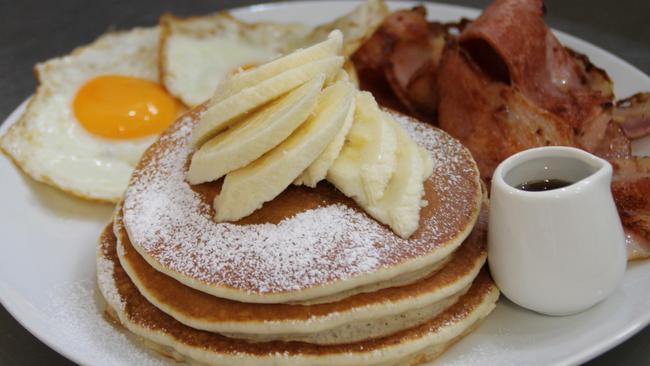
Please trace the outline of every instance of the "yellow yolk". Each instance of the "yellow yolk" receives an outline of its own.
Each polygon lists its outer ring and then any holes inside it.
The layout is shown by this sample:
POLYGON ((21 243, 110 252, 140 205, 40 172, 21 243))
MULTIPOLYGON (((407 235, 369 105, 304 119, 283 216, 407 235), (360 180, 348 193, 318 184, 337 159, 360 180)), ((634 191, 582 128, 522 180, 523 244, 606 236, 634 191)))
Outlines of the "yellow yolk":
POLYGON ((73 102, 73 109, 77 119, 87 131, 100 136, 113 139, 124 139, 141 137, 162 132, 175 118, 180 107, 179 102, 167 93, 161 85, 155 82, 135 77, 112 75, 103 75, 87 81, 78 91, 73 102))

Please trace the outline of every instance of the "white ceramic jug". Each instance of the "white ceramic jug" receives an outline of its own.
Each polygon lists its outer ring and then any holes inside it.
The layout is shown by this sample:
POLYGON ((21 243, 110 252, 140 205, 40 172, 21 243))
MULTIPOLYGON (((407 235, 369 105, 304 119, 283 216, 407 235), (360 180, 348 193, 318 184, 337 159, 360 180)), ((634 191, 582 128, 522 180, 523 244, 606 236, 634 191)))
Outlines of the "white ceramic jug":
POLYGON ((552 315, 567 315, 587 309, 607 297, 621 281, 627 264, 624 234, 611 192, 612 167, 608 162, 582 150, 566 147, 543 147, 524 151, 510 157, 500 164, 493 174, 488 239, 488 258, 491 274, 504 295, 519 305, 541 313, 552 315), (540 181, 547 179, 563 180, 572 183, 562 188, 543 191, 526 191, 516 187, 522 183, 540 181))

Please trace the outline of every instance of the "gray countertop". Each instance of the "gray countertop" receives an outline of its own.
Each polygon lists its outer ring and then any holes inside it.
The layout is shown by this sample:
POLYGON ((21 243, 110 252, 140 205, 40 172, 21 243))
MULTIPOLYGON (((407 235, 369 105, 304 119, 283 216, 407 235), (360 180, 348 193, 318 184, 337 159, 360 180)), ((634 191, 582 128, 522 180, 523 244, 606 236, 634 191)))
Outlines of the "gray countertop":
MULTIPOLYGON (((260 1, 152 0, 123 0, 101 1, 68 0, 54 1, 23 0, 0 0, 0 121, 7 117, 22 101, 32 94, 36 86, 31 69, 36 62, 67 53, 75 47, 89 42, 107 30, 155 24, 159 15, 166 11, 184 15, 201 14, 227 8, 252 4, 260 1)), ((650 1, 632 0, 607 1, 603 0, 574 0, 570 1, 548 0, 546 4, 548 9, 547 22, 555 28, 570 33, 599 46, 621 57, 646 73, 650 75, 650 1)), ((73 364, 49 348, 34 337, 9 315, 4 308, 0 308, 0 365, 68 365, 73 364)), ((650 326, 615 348, 588 363, 588 365, 650 365, 650 326)), ((484 0, 441 1, 482 8, 489 2, 484 0)))

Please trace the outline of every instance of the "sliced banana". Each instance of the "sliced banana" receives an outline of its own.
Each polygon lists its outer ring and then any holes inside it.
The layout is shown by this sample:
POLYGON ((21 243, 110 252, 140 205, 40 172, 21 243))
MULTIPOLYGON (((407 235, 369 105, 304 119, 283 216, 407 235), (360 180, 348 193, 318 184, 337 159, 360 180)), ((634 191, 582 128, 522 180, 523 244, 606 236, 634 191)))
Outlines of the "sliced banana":
POLYGON ((348 59, 344 64, 343 66, 343 70, 345 71, 348 78, 350 82, 358 88, 360 84, 359 81, 358 75, 354 66, 354 65, 351 60, 348 59))
POLYGON ((244 167, 258 158, 286 139, 290 134, 304 122, 316 106, 325 78, 325 74, 321 74, 314 79, 270 103, 268 107, 264 108, 203 144, 199 150, 194 153, 186 178, 191 185, 216 180, 231 171, 244 167))
POLYGON ((343 69, 342 69, 335 75, 334 82, 341 81, 350 81, 350 77, 347 71, 343 69))
POLYGON ((385 113, 380 110, 371 94, 364 92, 357 93, 354 121, 339 156, 332 165, 327 174, 327 179, 347 196, 352 198, 361 205, 366 205, 377 202, 382 197, 395 168, 396 137, 394 130, 389 123, 385 113))
POLYGON ((282 143, 257 160, 245 167, 234 171, 226 175, 221 191, 214 201, 217 221, 233 221, 247 216, 278 195, 298 177, 325 149, 341 129, 344 123, 354 95, 354 90, 349 83, 338 82, 322 91, 317 105, 312 116, 297 129, 282 143))
POLYGON ((336 30, 331 32, 326 40, 309 47, 303 49, 299 49, 287 55, 252 69, 241 72, 230 77, 222 81, 217 88, 212 98, 210 103, 216 103, 231 95, 238 93, 244 89, 285 72, 315 61, 334 56, 341 55, 343 40, 343 36, 340 31, 336 30))
MULTIPOLYGON (((298 185, 302 184, 311 187, 315 187, 317 183, 326 178, 327 172, 339 155, 352 124, 355 110, 356 98, 352 98, 344 123, 342 127, 334 138, 319 157, 298 177, 294 183, 298 185)), ((345 78, 341 83, 348 83, 345 78)), ((353 88, 351 84, 349 88, 353 88)))
POLYGON ((194 146, 199 146, 210 138, 239 121, 238 117, 286 93, 323 73, 325 74, 326 78, 330 78, 337 73, 343 62, 343 56, 334 56, 312 62, 287 71, 244 89, 208 107, 195 127, 192 133, 191 142, 194 146))
POLYGON ((396 133, 398 146, 397 150, 396 169, 382 198, 374 204, 364 206, 365 211, 379 221, 386 224, 399 236, 407 238, 415 232, 419 225, 421 202, 424 192, 423 177, 427 168, 422 160, 422 154, 419 146, 412 141, 404 130, 395 122, 391 120, 391 125, 396 133))
POLYGON ((357 91, 354 71, 350 64, 343 65, 341 32, 333 31, 326 41, 295 52, 250 70, 240 72, 224 80, 217 88, 192 132, 191 143, 196 149, 186 177, 191 184, 213 181, 225 176, 220 194, 214 200, 217 221, 236 221, 252 213, 277 196, 293 182, 313 187, 326 178, 347 196, 352 198, 375 219, 391 227, 397 235, 407 238, 417 230, 424 191, 424 182, 433 172, 433 161, 429 152, 417 145, 390 115, 382 111, 371 94, 357 91))
POLYGON ((423 167, 423 176, 422 180, 425 181, 433 174, 434 168, 433 159, 430 152, 424 148, 418 145, 418 148, 421 156, 423 167))

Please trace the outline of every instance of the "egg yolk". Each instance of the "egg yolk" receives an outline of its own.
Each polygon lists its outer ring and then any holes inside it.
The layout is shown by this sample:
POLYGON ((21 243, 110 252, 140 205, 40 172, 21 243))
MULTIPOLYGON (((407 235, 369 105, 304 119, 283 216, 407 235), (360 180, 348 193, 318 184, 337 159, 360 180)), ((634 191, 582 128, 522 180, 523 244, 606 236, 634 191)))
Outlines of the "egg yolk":
POLYGON ((125 139, 141 137, 162 132, 175 118, 180 108, 180 104, 176 99, 169 95, 161 85, 155 82, 135 77, 115 75, 103 75, 87 81, 78 91, 73 102, 73 109, 76 118, 87 131, 100 136, 113 139, 125 139))

